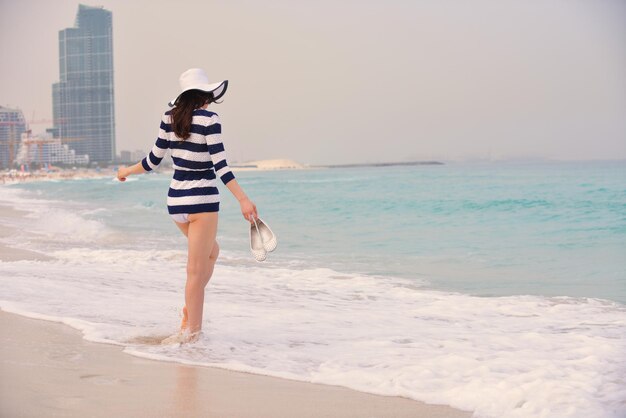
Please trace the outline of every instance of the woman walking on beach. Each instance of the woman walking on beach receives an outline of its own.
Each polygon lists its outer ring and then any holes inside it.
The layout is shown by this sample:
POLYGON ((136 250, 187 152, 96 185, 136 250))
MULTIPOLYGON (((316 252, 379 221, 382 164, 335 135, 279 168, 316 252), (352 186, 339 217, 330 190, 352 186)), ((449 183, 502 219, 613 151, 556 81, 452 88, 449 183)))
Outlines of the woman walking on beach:
POLYGON ((215 102, 225 94, 229 81, 210 84, 205 72, 200 69, 189 69, 180 76, 181 93, 168 104, 174 108, 163 114, 158 137, 150 153, 140 162, 130 167, 119 167, 117 178, 123 182, 130 174, 139 174, 153 170, 160 164, 167 150, 171 149, 174 171, 167 198, 168 212, 188 241, 187 279, 185 289, 185 304, 180 332, 164 340, 163 343, 189 342, 197 340, 202 326, 204 291, 212 275, 219 252, 219 247, 216 239, 220 198, 216 181, 217 175, 239 201, 244 218, 251 222, 258 217, 256 207, 246 195, 235 179, 226 161, 224 148, 221 138, 221 124, 217 114, 207 110, 208 105, 215 102))

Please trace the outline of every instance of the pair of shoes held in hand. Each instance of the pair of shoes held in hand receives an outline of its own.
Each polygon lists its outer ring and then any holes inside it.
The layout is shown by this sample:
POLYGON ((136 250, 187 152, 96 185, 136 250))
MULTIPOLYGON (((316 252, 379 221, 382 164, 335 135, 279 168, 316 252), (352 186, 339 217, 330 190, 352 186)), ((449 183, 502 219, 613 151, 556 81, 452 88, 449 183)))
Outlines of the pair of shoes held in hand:
POLYGON ((260 262, 266 259, 267 252, 274 251, 277 245, 277 240, 275 235, 266 223, 261 219, 252 217, 252 222, 250 225, 250 246, 251 252, 255 259, 260 262))

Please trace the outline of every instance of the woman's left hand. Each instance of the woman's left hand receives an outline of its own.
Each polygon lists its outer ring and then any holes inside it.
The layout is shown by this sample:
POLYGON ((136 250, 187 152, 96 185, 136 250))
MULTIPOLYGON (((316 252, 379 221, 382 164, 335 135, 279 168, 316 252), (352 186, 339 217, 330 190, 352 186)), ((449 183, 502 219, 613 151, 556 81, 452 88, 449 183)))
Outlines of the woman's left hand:
POLYGON ((246 197, 240 200, 241 212, 245 219, 252 223, 254 218, 258 218, 257 209, 255 205, 249 198, 246 197))

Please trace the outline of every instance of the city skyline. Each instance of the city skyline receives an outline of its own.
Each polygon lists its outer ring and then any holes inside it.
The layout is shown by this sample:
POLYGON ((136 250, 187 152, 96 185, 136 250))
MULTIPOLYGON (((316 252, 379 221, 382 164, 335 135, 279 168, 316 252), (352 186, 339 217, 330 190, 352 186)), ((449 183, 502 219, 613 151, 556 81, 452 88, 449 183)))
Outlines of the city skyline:
MULTIPOLYGON (((99 2, 115 14, 116 123, 119 149, 149 149, 155 140, 160 116, 178 90, 178 76, 189 67, 203 67, 214 81, 229 79, 229 89, 222 104, 213 108, 223 119, 225 142, 231 161, 290 158, 303 163, 324 164, 419 160, 448 160, 482 158, 626 159, 626 3, 618 1, 572 2, 477 1, 469 5, 440 2, 319 2, 307 5, 275 0, 263 5, 251 3, 182 1, 174 7, 162 2, 104 0, 99 2)), ((0 104, 22 108, 28 118, 51 118, 48 81, 53 81, 56 46, 47 36, 70 23, 78 2, 29 0, 0 3, 0 46, 22 64, 2 68, 0 104), (31 31, 22 23, 31 19, 38 31, 31 31), (38 9, 45 18, 32 16, 32 9, 38 9)))

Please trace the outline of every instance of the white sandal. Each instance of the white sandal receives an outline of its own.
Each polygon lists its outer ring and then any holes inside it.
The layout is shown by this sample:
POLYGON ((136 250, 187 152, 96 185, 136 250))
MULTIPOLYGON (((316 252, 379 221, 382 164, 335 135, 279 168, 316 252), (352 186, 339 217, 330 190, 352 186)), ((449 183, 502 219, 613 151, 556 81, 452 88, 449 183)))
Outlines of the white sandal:
POLYGON ((277 246, 277 240, 275 235, 270 228, 261 218, 257 218, 258 224, 258 228, 263 244, 264 249, 268 252, 274 251, 277 246))
POLYGON ((266 251, 264 247, 263 240, 256 221, 253 216, 252 218, 254 223, 251 223, 249 232, 250 238, 250 250, 256 261, 261 262, 266 259, 266 251))

